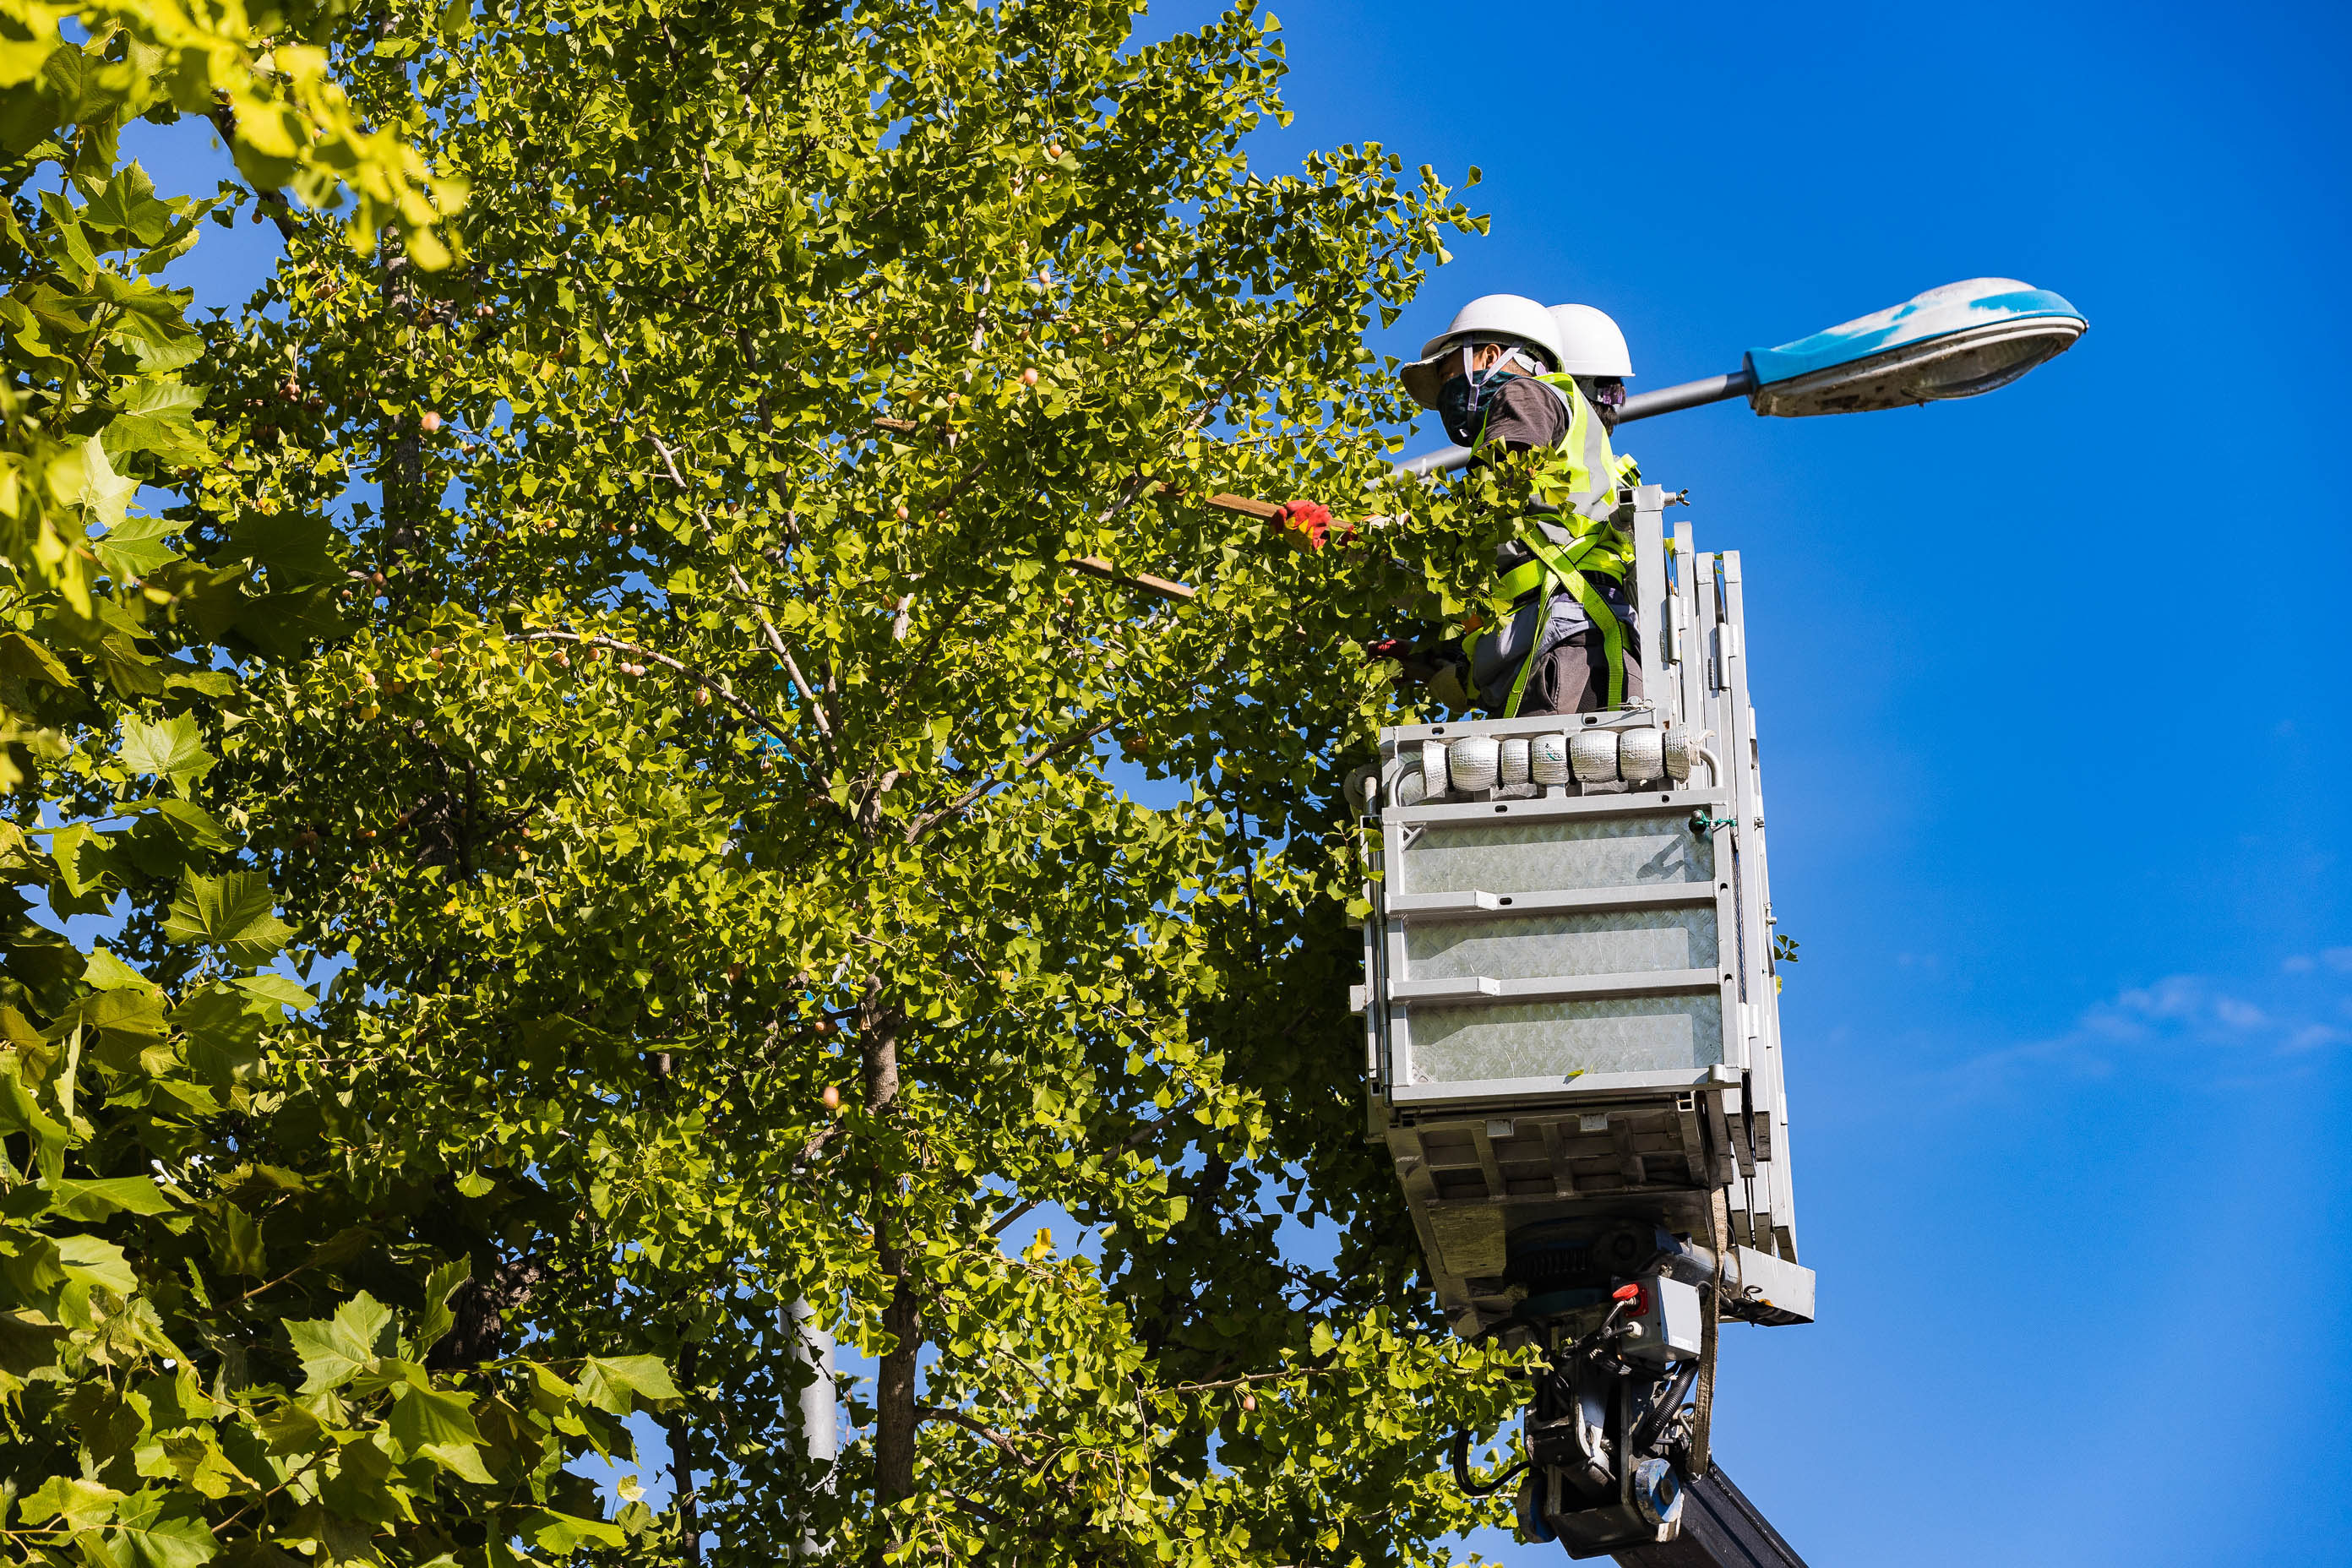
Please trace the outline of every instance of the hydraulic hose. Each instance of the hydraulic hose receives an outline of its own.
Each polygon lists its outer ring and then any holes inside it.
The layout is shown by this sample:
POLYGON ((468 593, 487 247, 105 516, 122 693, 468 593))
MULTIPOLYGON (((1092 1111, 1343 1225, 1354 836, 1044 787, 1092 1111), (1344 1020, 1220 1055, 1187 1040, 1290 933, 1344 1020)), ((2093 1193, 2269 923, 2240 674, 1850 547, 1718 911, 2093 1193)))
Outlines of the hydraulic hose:
POLYGON ((1685 1363, 1677 1372, 1666 1393, 1650 1413, 1636 1427, 1628 1450, 1629 1454, 1638 1456, 1647 1453, 1673 1415, 1679 1411, 1698 1370, 1699 1362, 1693 1360, 1685 1363))
POLYGON ((1452 1446, 1452 1466, 1458 1487, 1466 1495, 1478 1498, 1493 1495, 1528 1468, 1528 1460, 1521 1460, 1501 1472, 1487 1485, 1481 1487, 1472 1481, 1468 1467, 1470 1434, 1466 1429, 1459 1429, 1454 1435, 1452 1446))

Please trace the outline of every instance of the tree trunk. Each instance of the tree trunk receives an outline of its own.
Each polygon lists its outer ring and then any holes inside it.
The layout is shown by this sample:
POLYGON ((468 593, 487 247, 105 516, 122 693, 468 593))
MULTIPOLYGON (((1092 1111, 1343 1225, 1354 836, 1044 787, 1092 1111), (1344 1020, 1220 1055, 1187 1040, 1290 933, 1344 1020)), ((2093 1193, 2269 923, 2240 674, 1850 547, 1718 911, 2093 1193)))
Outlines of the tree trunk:
MULTIPOLYGON (((403 574, 418 569, 413 559, 420 544, 423 487, 421 432, 414 416, 384 416, 379 485, 383 526, 384 557, 379 567, 386 578, 385 592, 397 601, 403 574)), ((386 390, 385 402, 405 403, 415 393, 415 300, 411 276, 411 265, 399 235, 388 232, 382 239, 383 291, 390 314, 401 324, 400 384, 386 390)))
MULTIPOLYGON (((696 1467, 692 1430, 687 1412, 682 1410, 665 1415, 661 1420, 670 1447, 674 1493, 680 1529, 681 1568, 701 1568, 703 1554, 698 1513, 698 1495, 694 1479, 696 1467)), ((690 1343, 682 1347, 677 1355, 677 1381, 690 1398, 697 1376, 697 1347, 690 1343)))
MULTIPOLYGON (((893 1297, 884 1314, 884 1325, 895 1339, 894 1348, 880 1360, 877 1385, 876 1443, 876 1511, 915 1495, 918 1363, 920 1347, 920 1308, 908 1264, 908 1237, 899 1233, 898 1183, 877 1167, 873 1173, 877 1258, 884 1273, 893 1283, 893 1297)), ((894 1103, 900 1089, 897 1046, 903 1016, 881 1003, 879 980, 870 980, 858 1020, 868 1110, 878 1117, 894 1103)), ((868 1560, 877 1568, 894 1542, 877 1531, 868 1560)))

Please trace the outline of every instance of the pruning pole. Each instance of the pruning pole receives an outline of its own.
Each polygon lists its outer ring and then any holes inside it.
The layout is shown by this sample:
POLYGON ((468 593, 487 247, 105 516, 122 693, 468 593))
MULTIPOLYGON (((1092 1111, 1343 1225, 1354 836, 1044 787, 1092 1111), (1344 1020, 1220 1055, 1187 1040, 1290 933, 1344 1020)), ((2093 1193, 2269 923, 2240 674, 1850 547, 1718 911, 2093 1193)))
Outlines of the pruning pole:
MULTIPOLYGON (((1135 587, 1173 603, 1189 603, 1197 597, 1196 588, 1147 574, 1128 574, 1100 556, 1087 556, 1065 563, 1073 569, 1111 583, 1135 587)), ((1221 493, 1208 497, 1204 504, 1211 508, 1249 516, 1263 521, 1273 521, 1282 513, 1282 505, 1229 493, 1221 493)))

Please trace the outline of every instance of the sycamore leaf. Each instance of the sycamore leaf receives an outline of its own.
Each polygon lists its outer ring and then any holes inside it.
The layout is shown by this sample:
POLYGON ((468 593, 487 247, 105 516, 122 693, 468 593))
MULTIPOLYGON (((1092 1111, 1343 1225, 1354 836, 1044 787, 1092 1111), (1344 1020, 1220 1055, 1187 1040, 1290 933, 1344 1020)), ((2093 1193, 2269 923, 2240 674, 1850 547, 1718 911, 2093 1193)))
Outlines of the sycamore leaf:
POLYGON ((306 1375, 299 1392, 306 1394, 340 1386, 351 1381, 370 1362, 393 1349, 389 1337, 394 1320, 391 1310, 364 1291, 339 1306, 331 1319, 287 1323, 288 1333, 306 1375))
POLYGON ((170 1024, 184 1034, 184 1055, 190 1070, 205 1082, 219 1089, 253 1077, 258 1068, 262 1013, 240 981, 232 987, 217 985, 186 994, 170 1015, 170 1024))
POLYGON ((272 1454, 283 1455, 310 1452, 331 1442, 330 1430, 318 1414, 306 1406, 289 1401, 263 1413, 253 1421, 254 1428, 272 1454))
POLYGON ((135 161, 116 170, 102 187, 91 194, 82 211, 85 219, 95 226, 125 234, 142 246, 156 243, 171 226, 174 216, 171 206, 157 198, 152 180, 135 161))
POLYGON ((207 812, 184 800, 163 799, 154 802, 155 811, 153 819, 163 824, 183 843, 194 848, 216 850, 230 847, 233 842, 219 822, 207 812))
POLYGON ((212 1249, 215 1263, 223 1271, 256 1279, 266 1278, 266 1245, 262 1236, 262 1222, 234 1203, 222 1199, 215 1215, 215 1225, 211 1233, 212 1249))
MULTIPOLYGON (((27 1375, 56 1364, 59 1344, 71 1331, 64 1326, 46 1321, 44 1313, 0 1310, 0 1398, 15 1394, 27 1375)), ((37 1271, 23 1268, 25 1259, 19 1258, 0 1266, 0 1276, 33 1293, 44 1288, 22 1279, 22 1276, 37 1271)), ((61 1281, 49 1280, 48 1288, 61 1281)))
POLYGON ((202 337, 190 333, 160 337, 134 336, 128 340, 129 345, 142 372, 152 375, 185 368, 202 357, 204 345, 202 337))
POLYGON ((569 1553, 583 1545, 593 1543, 617 1547, 625 1543, 625 1536, 616 1525, 534 1508, 522 1513, 516 1524, 520 1532, 551 1553, 569 1553))
POLYGON ((57 1243, 43 1236, 20 1234, 10 1240, 10 1251, 0 1252, 0 1281, 23 1300, 36 1300, 68 1283, 57 1243))
POLYGON ((10 12, 17 26, 0 31, 0 88, 15 89, 39 78, 52 52, 72 47, 62 43, 58 31, 58 18, 72 14, 67 6, 28 6, 10 12))
POLYGON ((131 988, 152 989, 152 984, 146 977, 124 963, 110 950, 100 946, 90 954, 81 979, 95 990, 105 991, 131 988))
POLYGON ((184 1507, 194 1500, 144 1489, 119 1505, 115 1528, 108 1532, 107 1542, 121 1568, 199 1568, 219 1553, 220 1544, 201 1519, 173 1512, 173 1517, 165 1517, 167 1502, 184 1507))
POLYGON ((403 1387, 393 1408, 389 1422, 394 1438, 413 1453, 430 1445, 475 1444, 483 1438, 471 1413, 469 1398, 460 1393, 413 1387, 403 1387))
POLYGON ((493 1484, 493 1479, 484 1464, 478 1447, 472 1444, 427 1444, 414 1450, 419 1456, 432 1460, 446 1470, 475 1484, 486 1486, 493 1484))
POLYGON ((123 739, 117 755, 126 768, 134 773, 169 778, 184 794, 216 763, 204 746, 195 719, 184 714, 153 724, 126 719, 123 724, 123 739))
POLYGON ((26 1523, 37 1523, 62 1514, 66 1529, 77 1531, 97 1528, 113 1517, 117 1504, 127 1495, 100 1483, 65 1475, 51 1475, 42 1485, 22 1500, 21 1517, 26 1523))
POLYGON ((302 1010, 316 1005, 317 998, 300 984, 282 973, 269 972, 233 981, 237 989, 266 1003, 302 1010))
POLYGON ((275 955, 294 932, 273 915, 273 894, 265 878, 257 872, 235 872, 220 878, 187 876, 164 923, 164 934, 174 941, 221 944, 238 962, 257 964, 275 955))
POLYGON ((0 1132, 29 1133, 34 1142, 36 1158, 41 1171, 50 1177, 61 1176, 63 1156, 68 1135, 65 1126, 48 1115, 37 1103, 16 1069, 0 1071, 0 1132))
POLYGON ((191 419, 205 401, 204 390, 173 378, 149 376, 138 378, 126 390, 119 405, 124 412, 168 418, 191 419))
POLYGON ((81 506, 98 521, 111 529, 124 522, 129 503, 140 486, 137 480, 116 473, 99 437, 94 435, 49 461, 47 477, 52 489, 63 500, 81 506))
POLYGON ((100 990, 84 997, 61 1013, 50 1031, 53 1037, 61 1037, 76 1027, 108 1030, 160 1039, 169 1032, 163 1013, 163 993, 152 986, 100 990))
POLYGON ((617 1357, 588 1357, 576 1382, 582 1399, 614 1415, 627 1415, 632 1408, 631 1394, 651 1401, 669 1401, 681 1397, 661 1360, 648 1354, 617 1357))
MULTIPOLYGON (((113 525, 104 535, 91 539, 90 547, 109 574, 119 582, 149 576, 179 555, 178 551, 163 541, 180 525, 167 519, 144 515, 126 518, 113 525)), ((110 434, 126 422, 120 419, 108 428, 110 434)))
POLYGON ((76 689, 76 682, 51 650, 22 633, 13 631, 0 636, 0 674, 28 680, 37 679, 67 690, 76 689))
POLYGON ((73 1234, 54 1238, 68 1279, 100 1287, 127 1297, 134 1292, 138 1283, 123 1250, 114 1244, 87 1234, 73 1234))
POLYGON ((326 575, 334 569, 331 552, 337 538, 332 525, 323 517, 288 512, 270 514, 250 512, 236 519, 230 527, 233 545, 271 572, 271 582, 279 583, 279 573, 287 574, 286 581, 308 580, 326 575))
POLYGON ((429 1272, 425 1293, 425 1308, 407 1343, 410 1355, 423 1361, 435 1344, 455 1326, 455 1311, 448 1304, 450 1296, 471 1277, 471 1258, 462 1258, 436 1267, 429 1272))
POLYGON ((120 1211, 151 1215, 169 1212, 175 1206, 146 1175, 102 1179, 59 1178, 43 1183, 53 1194, 52 1210, 76 1221, 94 1222, 120 1211))
MULTIPOLYGON (((205 467, 213 455, 195 428, 184 421, 152 415, 122 414, 110 420, 100 435, 107 450, 117 458, 140 452, 152 453, 175 469, 205 467)), ((145 575, 165 561, 177 558, 177 552, 163 546, 163 557, 145 571, 127 574, 145 575)), ((172 532, 177 525, 166 523, 158 531, 172 532)), ((145 522, 147 519, 131 519, 132 524, 145 522)))
POLYGON ((79 899, 97 886, 112 868, 106 854, 111 844, 85 823, 74 823, 59 829, 50 836, 50 856, 58 871, 61 883, 68 898, 79 899))

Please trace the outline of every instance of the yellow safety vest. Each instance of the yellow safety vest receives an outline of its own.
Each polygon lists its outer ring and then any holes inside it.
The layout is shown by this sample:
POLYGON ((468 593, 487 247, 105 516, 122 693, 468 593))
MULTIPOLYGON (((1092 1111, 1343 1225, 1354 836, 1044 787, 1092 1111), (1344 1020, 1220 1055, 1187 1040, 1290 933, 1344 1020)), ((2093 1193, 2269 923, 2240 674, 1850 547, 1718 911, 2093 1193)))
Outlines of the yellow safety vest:
MULTIPOLYGON (((1633 566, 1633 539, 1616 522, 1618 489, 1639 479, 1633 458, 1612 454, 1604 424, 1570 374, 1553 374, 1537 377, 1561 395, 1571 408, 1570 428, 1559 445, 1570 457, 1571 510, 1551 519, 1520 518, 1516 539, 1532 557, 1504 574, 1488 604, 1498 627, 1518 600, 1531 593, 1541 593, 1540 605, 1560 591, 1572 596, 1602 635, 1608 670, 1608 706, 1621 706, 1625 697, 1624 628, 1615 613, 1588 580, 1592 574, 1622 581, 1633 566), (1564 545, 1547 536, 1545 523, 1571 536, 1564 545)), ((1523 658, 1502 717, 1517 717, 1535 659, 1523 658)), ((1464 654, 1471 658, 1484 628, 1465 638, 1464 654)))

